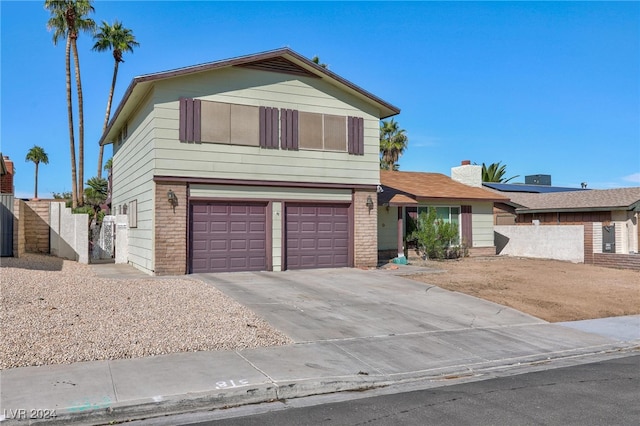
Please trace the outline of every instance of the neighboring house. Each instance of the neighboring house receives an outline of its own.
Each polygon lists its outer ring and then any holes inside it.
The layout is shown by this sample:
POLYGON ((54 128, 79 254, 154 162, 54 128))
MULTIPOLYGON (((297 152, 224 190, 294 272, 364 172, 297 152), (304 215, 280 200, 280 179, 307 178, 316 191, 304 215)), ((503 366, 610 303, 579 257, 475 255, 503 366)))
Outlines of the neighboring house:
POLYGON ((350 266, 375 266, 377 262, 377 244, 375 203, 379 174, 379 120, 398 114, 399 109, 287 48, 273 51, 136 77, 129 86, 100 143, 113 145, 111 211, 128 215, 128 262, 151 275, 350 266))
POLYGON ((14 218, 13 212, 14 198, 14 182, 13 184, 14 170, 13 163, 8 156, 4 156, 0 152, 0 256, 13 256, 13 234, 14 230, 13 226, 14 218))
POLYGON ((442 174, 434 173, 387 171, 380 171, 382 191, 378 195, 378 247, 381 257, 404 256, 403 240, 406 236, 406 222, 409 217, 415 218, 429 207, 435 207, 439 218, 459 225, 461 241, 469 248, 470 255, 495 255, 493 223, 493 202, 507 202, 508 198, 482 188, 459 182, 442 174))
POLYGON ((602 233, 604 239, 608 232, 614 232, 615 245, 610 247, 613 252, 623 254, 639 252, 640 228, 637 224, 640 220, 640 187, 564 192, 540 194, 526 193, 510 193, 511 203, 515 208, 516 220, 516 225, 562 225, 583 224, 596 222, 602 223, 603 229, 594 229, 594 234, 602 233))
MULTIPOLYGON (((542 184, 537 184, 517 183, 513 184, 505 183, 497 183, 483 182, 482 184, 484 187, 506 196, 510 197, 512 193, 554 193, 561 192, 588 191, 589 189, 584 188, 561 187, 542 184)), ((510 203, 495 203, 494 208, 494 225, 514 225, 516 222, 516 216, 515 209, 517 205, 510 203)), ((530 176, 525 177, 529 178, 530 176)))

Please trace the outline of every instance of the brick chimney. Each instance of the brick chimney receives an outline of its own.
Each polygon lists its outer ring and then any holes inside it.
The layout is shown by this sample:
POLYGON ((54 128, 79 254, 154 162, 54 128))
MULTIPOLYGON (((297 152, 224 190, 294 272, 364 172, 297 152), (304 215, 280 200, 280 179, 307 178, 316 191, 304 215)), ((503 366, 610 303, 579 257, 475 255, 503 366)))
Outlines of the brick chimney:
POLYGON ((472 165, 470 160, 462 160, 460 166, 454 167, 451 168, 451 178, 454 180, 469 186, 478 187, 482 187, 482 166, 478 165, 472 165))
POLYGON ((13 194, 14 192, 13 176, 14 172, 14 168, 13 161, 7 156, 2 156, 2 161, 4 165, 2 169, 3 174, 2 174, 0 182, 0 193, 7 194, 13 194))

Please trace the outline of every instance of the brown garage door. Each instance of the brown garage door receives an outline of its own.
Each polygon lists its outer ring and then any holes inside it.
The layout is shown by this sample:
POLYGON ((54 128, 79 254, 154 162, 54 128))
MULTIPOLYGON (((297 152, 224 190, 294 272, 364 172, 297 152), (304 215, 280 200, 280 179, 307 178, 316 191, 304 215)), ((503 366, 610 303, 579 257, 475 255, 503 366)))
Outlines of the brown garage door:
POLYGON ((191 273, 267 270, 266 238, 266 208, 265 204, 245 203, 193 203, 191 209, 191 273))
POLYGON ((294 269, 336 267, 343 267, 348 266, 349 230, 349 210, 348 205, 324 205, 286 204, 286 269, 294 269))

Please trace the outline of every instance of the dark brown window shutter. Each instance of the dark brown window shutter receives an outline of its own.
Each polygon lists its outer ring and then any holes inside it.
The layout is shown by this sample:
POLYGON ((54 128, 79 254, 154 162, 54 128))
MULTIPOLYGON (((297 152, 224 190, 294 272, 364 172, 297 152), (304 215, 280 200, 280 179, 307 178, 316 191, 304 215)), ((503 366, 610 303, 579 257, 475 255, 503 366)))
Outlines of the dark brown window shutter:
POLYGON ((189 98, 180 98, 179 103, 179 138, 180 142, 201 142, 201 100, 189 98))
POLYGON ((461 208, 461 219, 460 219, 462 240, 468 247, 472 247, 473 242, 472 237, 472 206, 468 205, 462 205, 461 208))
POLYGON ((280 118, 281 126, 281 148, 288 150, 298 150, 298 110, 282 109, 280 118))
POLYGON ((197 143, 201 143, 201 100, 196 98, 193 102, 193 141, 197 143))
POLYGON ((261 148, 278 149, 278 109, 269 107, 260 107, 259 110, 260 131, 259 129, 260 146, 261 148))
POLYGON ((187 142, 187 119, 186 114, 187 108, 187 104, 190 100, 185 98, 180 98, 179 103, 179 138, 180 142, 187 142))
POLYGON ((358 155, 364 155, 364 123, 363 118, 355 117, 348 117, 348 150, 349 154, 358 155))

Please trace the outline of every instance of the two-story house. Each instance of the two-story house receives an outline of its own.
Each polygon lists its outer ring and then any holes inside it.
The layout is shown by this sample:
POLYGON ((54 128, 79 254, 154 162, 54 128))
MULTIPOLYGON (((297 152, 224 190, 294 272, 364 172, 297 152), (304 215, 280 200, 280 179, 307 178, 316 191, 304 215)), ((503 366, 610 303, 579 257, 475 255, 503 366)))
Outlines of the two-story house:
POLYGON ((113 145, 112 211, 128 216, 127 262, 148 273, 157 275, 208 272, 293 269, 350 266, 375 266, 377 262, 377 186, 379 182, 379 120, 398 114, 399 109, 288 48, 135 77, 129 86, 100 142, 113 145))

